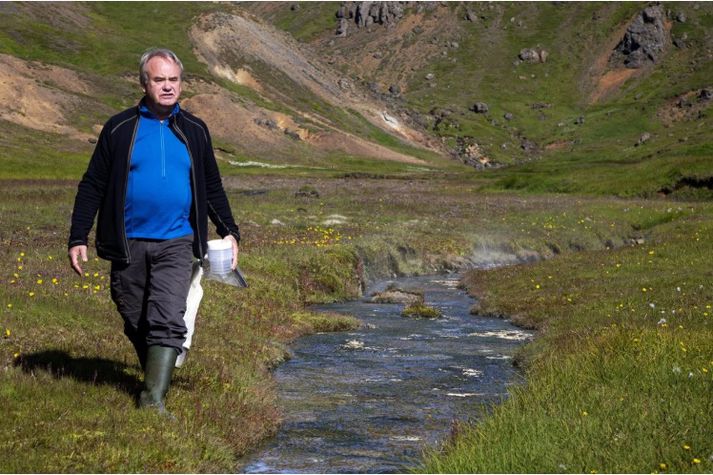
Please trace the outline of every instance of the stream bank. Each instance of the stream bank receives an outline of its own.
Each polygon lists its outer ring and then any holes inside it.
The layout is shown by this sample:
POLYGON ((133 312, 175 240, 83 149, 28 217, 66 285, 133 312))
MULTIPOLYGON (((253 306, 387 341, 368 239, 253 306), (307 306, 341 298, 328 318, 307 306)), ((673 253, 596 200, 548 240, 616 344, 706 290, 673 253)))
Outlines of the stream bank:
POLYGON ((454 421, 476 418, 487 404, 500 402, 507 394, 508 386, 519 380, 511 361, 513 353, 533 335, 499 318, 474 317, 468 312, 474 300, 458 288, 459 276, 454 275, 413 277, 378 282, 366 292, 367 296, 394 283, 403 289, 423 290, 426 303, 440 310, 444 316, 439 319, 408 319, 400 316, 402 304, 371 304, 367 297, 356 301, 317 306, 316 310, 353 314, 363 322, 361 329, 343 333, 319 333, 301 338, 293 344, 293 358, 276 369, 275 376, 285 419, 279 433, 257 452, 243 461, 239 471, 247 473, 377 473, 402 472, 412 468, 424 448, 435 445, 447 437, 454 421))

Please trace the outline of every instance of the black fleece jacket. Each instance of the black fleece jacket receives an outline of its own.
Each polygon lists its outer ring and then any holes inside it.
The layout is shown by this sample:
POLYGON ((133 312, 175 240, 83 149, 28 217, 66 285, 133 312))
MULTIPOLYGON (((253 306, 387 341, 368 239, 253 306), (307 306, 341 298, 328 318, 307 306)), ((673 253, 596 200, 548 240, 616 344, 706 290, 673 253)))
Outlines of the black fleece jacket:
MULTIPOLYGON (((78 186, 73 212, 68 247, 87 244, 89 234, 98 210, 96 245, 98 255, 104 259, 127 263, 131 261, 125 229, 124 214, 125 201, 131 155, 139 118, 139 107, 135 106, 113 116, 104 126, 86 172, 78 186)), ((190 216, 190 223, 194 231, 194 255, 201 260, 207 251, 208 216, 216 226, 216 232, 222 237, 232 235, 240 242, 240 231, 234 220, 227 197, 223 188, 208 129, 203 121, 182 109, 168 119, 170 129, 187 147, 191 161, 191 183, 193 199, 190 216)))

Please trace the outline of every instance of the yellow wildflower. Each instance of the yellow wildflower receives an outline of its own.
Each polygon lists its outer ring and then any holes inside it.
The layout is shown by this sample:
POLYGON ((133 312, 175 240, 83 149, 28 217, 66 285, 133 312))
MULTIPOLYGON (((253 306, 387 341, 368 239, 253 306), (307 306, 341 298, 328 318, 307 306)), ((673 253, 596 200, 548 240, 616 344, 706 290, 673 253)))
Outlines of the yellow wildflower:
POLYGON ((31 292, 28 293, 29 297, 33 297, 35 294, 35 293, 31 291, 31 292))

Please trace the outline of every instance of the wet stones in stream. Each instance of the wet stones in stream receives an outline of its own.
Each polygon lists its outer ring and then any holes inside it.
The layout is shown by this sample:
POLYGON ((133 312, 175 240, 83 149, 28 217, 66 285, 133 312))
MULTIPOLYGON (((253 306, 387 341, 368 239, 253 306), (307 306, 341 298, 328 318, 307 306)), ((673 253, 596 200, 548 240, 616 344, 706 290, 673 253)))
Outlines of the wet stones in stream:
POLYGON ((442 317, 442 313, 437 309, 424 303, 424 290, 405 290, 397 287, 394 283, 388 285, 384 291, 372 294, 371 302, 385 304, 404 304, 405 306, 401 313, 401 317, 418 318, 438 318, 442 317))
POLYGON ((406 305, 423 304, 424 300, 424 295, 423 291, 403 290, 392 283, 388 285, 384 291, 372 293, 371 303, 386 304, 404 304, 406 305))

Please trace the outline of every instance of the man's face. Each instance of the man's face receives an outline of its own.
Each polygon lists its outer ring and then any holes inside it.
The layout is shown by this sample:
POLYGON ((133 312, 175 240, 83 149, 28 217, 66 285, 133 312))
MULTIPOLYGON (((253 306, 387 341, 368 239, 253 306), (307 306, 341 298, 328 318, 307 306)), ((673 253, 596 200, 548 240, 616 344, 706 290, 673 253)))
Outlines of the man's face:
POLYGON ((144 91, 146 95, 149 107, 160 115, 164 115, 169 113, 177 102, 181 93, 181 71, 179 66, 171 60, 158 56, 150 59, 145 65, 145 70, 148 76, 144 91))

